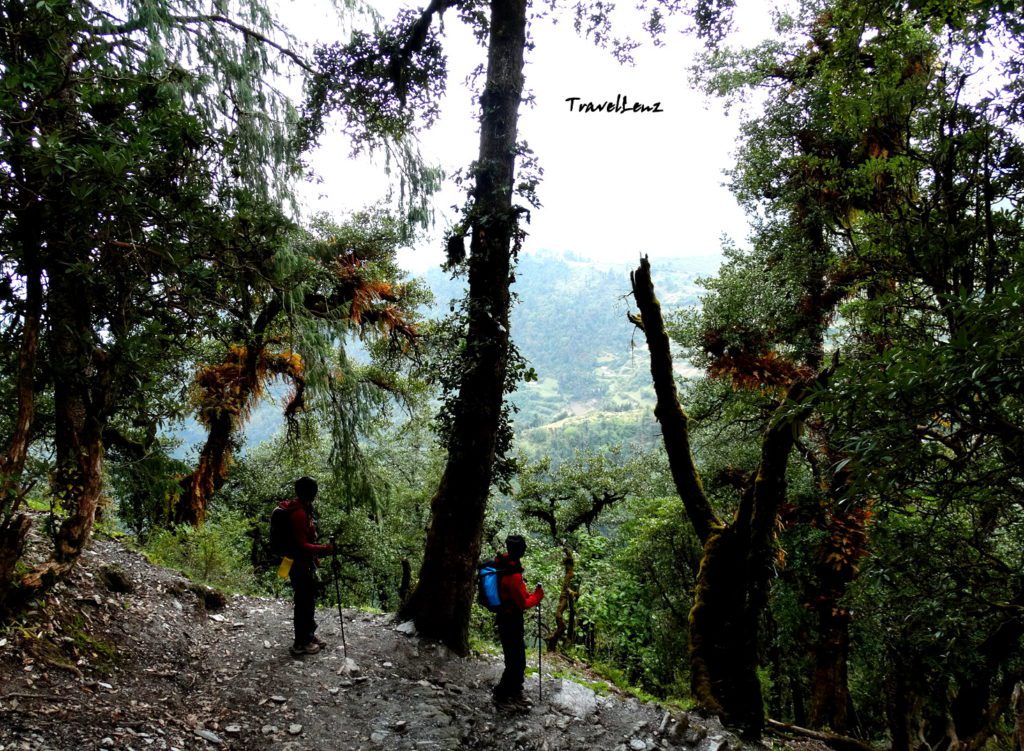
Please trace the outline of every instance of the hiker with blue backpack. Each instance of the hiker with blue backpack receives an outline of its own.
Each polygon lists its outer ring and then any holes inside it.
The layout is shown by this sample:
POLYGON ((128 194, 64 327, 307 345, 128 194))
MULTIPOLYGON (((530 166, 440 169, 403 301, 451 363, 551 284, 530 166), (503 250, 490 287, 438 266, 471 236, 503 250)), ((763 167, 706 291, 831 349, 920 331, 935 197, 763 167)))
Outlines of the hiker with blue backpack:
POLYGON ((523 693, 526 663, 524 612, 540 603, 544 596, 543 588, 538 585, 532 594, 528 593, 523 577, 522 557, 526 550, 526 541, 521 535, 511 535, 506 538, 506 553, 499 554, 491 564, 492 574, 484 579, 484 568, 487 564, 481 567, 481 595, 485 602, 496 614, 496 623, 504 658, 504 671, 499 682, 493 690, 493 699, 498 706, 516 709, 528 709, 530 703, 523 693), (488 594, 482 590, 489 588, 494 589, 496 584, 497 603, 492 592, 488 594))
POLYGON ((313 503, 318 491, 318 485, 315 479, 303 476, 297 480, 294 487, 296 498, 280 502, 271 515, 271 548, 284 558, 278 575, 290 578, 294 594, 294 641, 290 651, 292 655, 298 657, 319 652, 325 644, 316 637, 315 607, 318 587, 317 570, 319 557, 336 555, 336 546, 332 543, 318 545, 316 524, 313 503))

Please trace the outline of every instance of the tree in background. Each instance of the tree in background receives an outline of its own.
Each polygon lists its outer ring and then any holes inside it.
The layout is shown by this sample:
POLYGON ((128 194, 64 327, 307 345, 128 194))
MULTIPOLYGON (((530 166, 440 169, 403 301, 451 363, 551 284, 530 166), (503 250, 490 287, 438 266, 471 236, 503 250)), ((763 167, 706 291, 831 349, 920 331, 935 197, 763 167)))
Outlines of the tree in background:
POLYGON ((760 683, 757 677, 760 617, 767 603, 772 559, 772 542, 779 508, 785 500, 787 464, 800 426, 811 410, 811 396, 827 382, 831 369, 816 371, 790 369, 790 380, 777 385, 777 405, 761 437, 757 468, 740 484, 740 501, 730 523, 723 522, 710 503, 692 453, 687 415, 680 404, 673 374, 669 340, 651 279, 649 263, 645 257, 632 276, 633 294, 640 313, 630 317, 644 333, 651 355, 651 368, 657 399, 655 414, 661 425, 674 483, 703 550, 689 621, 691 682, 695 700, 750 737, 758 737, 763 729, 764 713, 760 683))
POLYGON ((402 283, 394 259, 395 249, 406 239, 402 225, 384 214, 355 214, 344 228, 323 223, 313 231, 300 231, 265 206, 236 217, 229 247, 218 249, 214 262, 216 291, 210 294, 224 314, 221 321, 223 353, 219 361, 201 366, 196 376, 195 393, 199 419, 209 432, 194 471, 181 480, 182 491, 174 512, 175 522, 201 523, 209 499, 223 484, 234 438, 269 381, 277 376, 292 380, 295 389, 285 408, 285 417, 294 425, 297 414, 309 404, 330 422, 335 439, 336 471, 350 476, 349 492, 362 496, 372 492, 368 482, 359 483, 358 434, 372 404, 390 396, 400 398, 405 390, 399 375, 399 359, 417 338, 413 307, 425 297, 415 282, 402 283), (384 347, 375 351, 377 362, 363 368, 349 361, 344 350, 353 335, 368 344, 378 339, 384 347))
POLYGON ((555 627, 545 639, 548 650, 571 649, 577 643, 577 602, 579 594, 576 566, 582 536, 593 534, 594 525, 607 509, 622 501, 641 484, 641 460, 623 462, 614 456, 606 458, 598 453, 578 454, 574 461, 565 463, 553 470, 549 458, 523 468, 519 475, 519 486, 515 495, 517 511, 542 529, 547 538, 546 542, 561 551, 563 568, 558 600, 553 615, 555 627))
POLYGON ((415 620, 418 631, 429 637, 440 639, 460 653, 467 652, 469 615, 475 584, 475 569, 479 554, 484 514, 493 476, 495 457, 504 447, 499 447, 499 433, 503 420, 503 398, 509 376, 509 321, 512 260, 521 240, 517 209, 513 203, 518 111, 522 94, 527 5, 525 0, 490 3, 487 73, 481 100, 481 135, 479 156, 474 168, 474 186, 465 225, 472 238, 468 260, 467 322, 458 395, 451 404, 447 465, 431 505, 432 512, 423 561, 416 586, 400 610, 400 617, 415 620))
POLYGON ((124 15, 92 3, 49 0, 33 4, 7 3, 0 10, 0 56, 4 72, 0 110, 2 161, 0 192, 5 218, 0 229, 4 282, 0 295, 7 336, 21 355, 15 368, 17 408, 4 463, 0 578, 5 594, 11 593, 13 565, 19 559, 28 523, 17 511, 24 493, 18 488, 28 446, 41 435, 51 435, 57 461, 52 486, 63 520, 55 535, 54 556, 17 581, 19 599, 40 592, 68 572, 89 536, 101 493, 105 436, 119 419, 128 425, 151 406, 139 401, 187 357, 188 337, 212 318, 201 293, 210 269, 201 256, 236 207, 239 193, 268 197, 286 182, 292 169, 285 103, 261 80, 277 53, 296 59, 272 39, 264 7, 246 4, 235 19, 220 13, 204 14, 190 3, 158 2, 126 10, 124 15), (52 424, 44 428, 32 417, 39 389, 52 389, 52 424))
MULTIPOLYGON (((754 86, 766 95, 764 114, 747 125, 733 188, 756 220, 750 253, 732 253, 705 304, 703 335, 687 342, 719 374, 737 370, 735 365, 807 350, 793 324, 813 316, 810 331, 831 327, 818 346, 842 348, 844 358, 797 448, 817 491, 798 497, 786 515, 817 531, 816 553, 803 559, 802 598, 816 612, 809 722, 844 729, 851 720, 842 701, 848 669, 875 731, 886 723, 896 749, 911 748, 915 739, 975 749, 994 728, 1020 674, 1021 620, 999 604, 1018 596, 1017 578, 995 574, 1016 566, 1020 527, 1016 454, 1021 405, 1015 344, 1020 328, 1008 312, 1019 304, 1020 249, 1019 172, 1012 167, 1021 148, 1014 129, 1022 111, 1019 86, 972 91, 969 82, 999 68, 1011 75, 1020 68, 1021 21, 1017 11, 1001 4, 911 3, 883 6, 853 2, 804 3, 796 16, 783 16, 777 39, 747 53, 716 52, 708 59, 710 91, 733 92, 754 86), (1007 56, 985 56, 986 46, 997 36, 1007 56), (863 537, 869 508, 874 519, 867 542, 863 537), (850 619, 850 604, 871 626, 850 619), (996 578, 1004 583, 1000 596, 991 587, 996 578), (850 650, 851 629, 859 642, 850 650)), ((753 383, 767 384, 773 369, 761 368, 753 383)))

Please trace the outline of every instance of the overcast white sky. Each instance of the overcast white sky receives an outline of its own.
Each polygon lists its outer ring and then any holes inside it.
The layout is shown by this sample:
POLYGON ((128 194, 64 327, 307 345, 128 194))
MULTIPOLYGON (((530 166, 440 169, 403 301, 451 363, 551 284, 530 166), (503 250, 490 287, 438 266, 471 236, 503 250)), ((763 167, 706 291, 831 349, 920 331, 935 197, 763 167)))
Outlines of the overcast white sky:
MULTIPOLYGON (((670 34, 660 49, 648 43, 634 54, 635 66, 620 66, 609 53, 578 37, 569 23, 544 20, 531 28, 536 47, 527 55, 526 86, 535 96, 537 103, 521 112, 520 133, 537 155, 545 174, 539 192, 544 207, 533 215, 524 252, 544 250, 568 251, 602 262, 633 261, 641 251, 655 257, 717 256, 723 233, 741 242, 747 234, 745 218, 723 185, 723 170, 731 165, 738 124, 738 114, 725 115, 719 103, 690 88, 688 71, 698 44, 681 34, 670 34), (615 99, 624 94, 631 102, 660 103, 664 113, 571 113, 566 97, 597 102, 615 99)), ((445 22, 445 43, 451 75, 440 121, 421 137, 423 155, 450 173, 470 163, 477 156, 477 112, 463 83, 467 73, 485 59, 484 51, 475 44, 468 29, 450 12, 445 22)), ((323 180, 302 192, 308 208, 338 214, 378 201, 388 191, 381 160, 352 162, 346 142, 331 135, 311 158, 323 180)), ((303 40, 328 42, 346 38, 334 12, 310 3, 288 3, 283 16, 284 23, 303 40)), ((451 184, 438 197, 437 231, 401 257, 406 268, 418 272, 441 262, 441 234, 455 216, 447 207, 464 199, 451 184)), ((761 2, 741 4, 739 32, 744 43, 754 43, 771 32, 768 17, 761 2)), ((406 2, 378 0, 380 11, 388 19, 406 2)))

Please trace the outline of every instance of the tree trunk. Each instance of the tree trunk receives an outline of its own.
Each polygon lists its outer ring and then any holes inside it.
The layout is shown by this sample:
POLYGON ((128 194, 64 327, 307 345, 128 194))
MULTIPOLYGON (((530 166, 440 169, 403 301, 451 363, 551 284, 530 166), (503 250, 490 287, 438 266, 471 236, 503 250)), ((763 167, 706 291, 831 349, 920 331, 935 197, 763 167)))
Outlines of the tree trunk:
MULTIPOLYGON (((0 612, 13 584, 15 566, 22 556, 31 523, 26 515, 18 513, 23 497, 21 482, 31 440, 31 428, 35 413, 35 384, 43 305, 42 270, 40 264, 43 222, 43 206, 40 198, 25 190, 16 202, 27 206, 16 215, 22 259, 25 290, 22 337, 17 366, 15 386, 17 410, 11 436, 5 454, 0 457, 0 612)), ((18 181, 28 184, 29 180, 23 166, 11 165, 18 181)), ((21 138, 27 140, 30 136, 22 132, 21 138)))
POLYGON ((32 597, 48 589, 70 571, 90 536, 102 490, 103 433, 111 400, 110 366, 106 354, 96 347, 90 314, 91 308, 87 287, 74 272, 61 273, 61 263, 50 270, 47 308, 50 316, 49 335, 53 348, 56 470, 54 476, 54 491, 67 515, 55 536, 53 557, 22 578, 20 585, 22 596, 32 597))
POLYGON ((1012 693, 1011 702, 1012 714, 1014 721, 1014 747, 1015 751, 1024 751, 1024 682, 1017 682, 1012 693))
POLYGON ((575 569, 575 558, 572 551, 568 546, 563 546, 563 567, 564 571, 558 604, 555 610, 554 617, 556 626, 553 632, 546 639, 547 649, 554 652, 561 642, 569 642, 569 630, 565 618, 565 611, 572 608, 572 585, 575 569))
POLYGON ((0 456, 0 513, 6 517, 16 512, 15 502, 31 439, 31 427, 35 412, 35 380, 37 355, 39 346, 42 296, 41 270, 37 267, 29 268, 24 279, 26 295, 21 346, 17 365, 16 388, 17 411, 12 434, 5 455, 0 456))
MULTIPOLYGON (((27 216, 18 217, 25 230, 23 254, 34 263, 26 277, 26 293, 39 301, 38 311, 46 310, 50 363, 54 386, 54 399, 56 468, 53 477, 54 495, 59 498, 66 517, 55 535, 53 557, 27 574, 10 590, 8 604, 16 606, 50 588, 71 570, 90 536, 102 489, 102 436, 111 399, 110 364, 105 353, 98 348, 92 321, 93 289, 89 277, 92 260, 81 237, 70 235, 65 218, 76 216, 77 200, 47 174, 23 172, 22 176, 32 194, 27 216), (45 294, 40 286, 43 270, 47 280, 45 294)), ((41 106, 31 122, 32 138, 53 135, 63 139, 75 139, 77 102, 70 86, 53 93, 53 106, 41 106)), ((74 46, 70 29, 58 23, 44 39, 50 55, 61 55, 71 67, 74 46)), ((22 464, 29 445, 20 439, 13 460, 22 464)), ((30 375, 19 368, 19 389, 29 389, 30 375)), ((32 411, 29 405, 19 402, 19 421, 32 411)), ((37 356, 34 349, 21 355, 37 356)), ((65 68, 66 75, 72 75, 72 67, 65 68)))
POLYGON ((289 419, 302 404, 305 383, 301 363, 291 352, 279 353, 268 351, 264 334, 281 308, 272 302, 260 313, 254 326, 255 332, 245 346, 231 348, 225 360, 216 366, 203 368, 196 379, 203 394, 204 405, 200 411, 201 420, 206 425, 208 433, 195 470, 180 481, 181 492, 175 505, 174 522, 196 526, 204 521, 208 504, 214 493, 222 487, 228 477, 227 466, 233 447, 233 440, 240 421, 262 393, 264 380, 271 375, 287 376, 295 383, 296 391, 284 414, 289 419))
POLYGON ((664 325, 659 302, 655 295, 648 258, 643 257, 637 270, 631 274, 632 291, 640 312, 638 316, 629 319, 644 332, 650 353, 652 378, 656 395, 655 415, 660 424, 673 480, 698 539, 703 545, 712 533, 724 527, 712 508, 703 489, 703 484, 693 458, 689 439, 688 416, 680 404, 673 371, 670 343, 664 325))
MULTIPOLYGON (((802 598, 805 606, 815 614, 815 630, 811 653, 814 662, 808 723, 811 728, 829 727, 837 733, 847 734, 850 730, 852 700, 849 689, 848 667, 851 614, 841 603, 850 583, 857 577, 860 561, 866 550, 868 512, 865 508, 841 509, 838 492, 830 492, 828 497, 829 513, 819 507, 814 525, 828 533, 815 553, 813 581, 805 582, 802 598)), ((834 457, 828 456, 830 463, 835 464, 834 457)))
MULTIPOLYGON (((227 475, 226 465, 232 448, 232 439, 240 416, 245 413, 260 387, 257 365, 263 356, 265 346, 261 329, 245 346, 231 347, 224 361, 215 366, 202 368, 197 376, 197 383, 202 392, 203 404, 200 408, 200 420, 207 426, 207 439, 200 453, 196 469, 180 481, 181 492, 175 505, 173 519, 175 523, 196 526, 203 523, 210 498, 225 482, 227 475), (212 399, 213 405, 205 404, 212 399)), ((261 314, 256 325, 265 329, 270 319, 261 314)), ((277 306, 268 306, 273 311, 277 306)))
POLYGON ((398 600, 400 604, 405 602, 411 587, 411 580, 412 574, 410 561, 406 558, 401 559, 401 568, 402 572, 398 592, 398 600))
POLYGON ((234 422, 231 415, 224 411, 209 420, 207 439, 200 454, 196 468, 193 472, 182 479, 180 484, 182 491, 174 508, 174 523, 198 526, 204 521, 209 498, 224 484, 226 478, 225 463, 230 452, 232 438, 234 430, 234 422))
POLYGON ((806 712, 802 676, 795 672, 789 675, 789 684, 792 698, 793 716, 795 725, 802 725, 806 724, 806 712))
MULTIPOLYGON (((763 701, 757 671, 760 615, 766 605, 771 571, 773 534, 779 507, 786 494, 786 468, 797 430, 810 409, 806 402, 812 383, 800 379, 791 385, 763 436, 758 469, 752 486, 745 492, 732 523, 726 526, 717 518, 705 494, 691 453, 686 414, 678 400, 668 337, 654 290, 647 258, 642 258, 640 266, 631 276, 633 292, 640 314, 630 319, 645 332, 651 358, 651 370, 657 398, 655 413, 661 425, 674 482, 703 550, 689 621, 691 685, 696 701, 707 710, 720 714, 723 723, 738 727, 745 737, 760 738, 764 723, 763 701)), ((825 369, 814 380, 822 383, 831 372, 825 369)))
POLYGON ((472 239, 469 263, 468 324, 463 374, 454 413, 446 467, 431 506, 431 520, 417 585, 399 614, 403 620, 414 619, 419 633, 441 640, 461 655, 468 651, 468 624, 475 584, 475 566, 479 553, 483 521, 491 480, 501 416, 509 350, 509 319, 512 248, 518 226, 512 200, 518 112, 522 94, 527 0, 492 0, 487 79, 481 102, 481 141, 471 213, 472 239))
POLYGON ((29 517, 18 512, 22 499, 21 480, 31 440, 31 427, 35 411, 35 374, 40 335, 40 326, 43 294, 40 269, 33 265, 25 274, 25 305, 21 346, 18 361, 16 381, 17 410, 12 435, 5 454, 0 457, 0 611, 11 584, 15 565, 21 559, 30 525, 29 517))
MULTIPOLYGON (((983 747, 993 733, 996 725, 1011 704, 1014 686, 1021 672, 1008 669, 1010 660, 1021 653, 1021 645, 1024 641, 1024 619, 1014 612, 996 625, 976 650, 981 664, 974 664, 973 669, 954 671, 957 689, 950 704, 949 715, 951 721, 952 751, 976 751, 983 747)), ((1010 600, 1010 607, 1024 609, 1024 592, 1018 590, 1010 600)))
POLYGON ((762 731, 764 715, 760 684, 757 675, 757 624, 746 604, 749 577, 747 541, 734 527, 726 527, 712 533, 705 542, 689 622, 689 647, 692 691, 695 699, 703 708, 719 715, 724 724, 740 728, 744 733, 752 736, 762 731))
POLYGON ((911 668, 902 664, 900 658, 889 660, 889 669, 885 684, 886 704, 886 715, 892 751, 913 751, 914 747, 912 743, 915 737, 915 725, 919 717, 919 711, 921 702, 908 677, 912 672, 911 668))
POLYGON ((816 611, 817 629, 811 651, 814 664, 808 720, 807 725, 813 729, 830 728, 837 733, 846 734, 850 731, 848 710, 851 700, 848 685, 849 630, 850 620, 849 611, 830 599, 820 604, 816 611))

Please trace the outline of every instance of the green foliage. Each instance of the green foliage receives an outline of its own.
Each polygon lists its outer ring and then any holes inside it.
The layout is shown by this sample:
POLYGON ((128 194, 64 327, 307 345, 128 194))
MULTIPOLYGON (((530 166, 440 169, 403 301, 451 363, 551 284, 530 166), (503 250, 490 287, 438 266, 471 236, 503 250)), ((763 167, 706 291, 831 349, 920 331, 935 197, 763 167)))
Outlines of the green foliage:
MULTIPOLYGON (((982 737, 992 728, 991 709, 1004 699, 1024 656, 1024 631, 1000 604, 1021 597, 1018 561, 1020 462, 1021 379, 1018 357, 1022 221, 1010 208, 1024 193, 1019 171, 1005 169, 1019 154, 1019 86, 984 94, 966 84, 971 78, 1011 73, 1018 67, 1022 36, 1019 13, 1000 3, 929 2, 886 5, 846 0, 802 3, 794 15, 780 18, 775 39, 754 50, 710 52, 702 73, 707 90, 740 99, 756 91, 765 104, 760 116, 747 122, 732 187, 755 221, 749 250, 730 249, 719 279, 709 280, 702 310, 680 319, 674 331, 710 374, 742 388, 734 395, 709 383, 690 395, 712 395, 707 428, 722 420, 725 446, 761 422, 774 388, 805 369, 818 369, 837 348, 841 362, 800 440, 778 563, 783 568, 772 599, 772 697, 778 706, 791 675, 802 675, 807 693, 822 687, 808 675, 828 648, 819 610, 825 597, 835 618, 852 611, 849 681, 863 734, 877 738, 888 732, 895 748, 940 741, 952 726, 959 740, 982 737), (870 508, 867 551, 829 521, 870 508)), ((725 463, 746 470, 746 460, 725 463)))
POLYGON ((322 133, 324 116, 335 111, 341 111, 345 120, 344 129, 352 137, 357 150, 363 146, 378 147, 390 141, 397 141, 413 131, 420 117, 426 127, 436 119, 446 86, 446 62, 441 45, 427 18, 425 28, 419 12, 407 9, 402 11, 391 25, 376 29, 372 34, 359 30, 354 31, 348 43, 316 48, 315 54, 316 73, 308 84, 304 129, 306 140, 314 140, 322 133))
POLYGON ((281 38, 266 7, 259 2, 209 4, 182 0, 118 4, 56 1, 9 4, 0 13, 0 164, 0 201, 6 209, 0 237, 3 262, 0 307, 8 326, 3 372, 12 374, 19 350, 31 344, 27 322, 37 315, 44 319, 33 381, 40 405, 34 437, 53 440, 56 466, 54 485, 69 516, 57 556, 71 562, 87 539, 98 498, 99 462, 79 463, 83 451, 97 454, 110 428, 145 433, 163 419, 179 413, 183 366, 193 355, 193 335, 218 321, 220 313, 206 294, 236 209, 246 202, 262 205, 282 200, 295 173, 289 104, 268 81, 278 61, 298 59, 270 37, 281 38), (29 299, 28 289, 42 287, 38 302, 29 299))
MULTIPOLYGON (((228 509, 247 520, 243 535, 257 576, 264 586, 273 583, 273 573, 279 562, 267 549, 270 513, 278 501, 293 497, 293 482, 303 474, 318 478, 319 490, 315 505, 321 542, 334 534, 340 547, 342 602, 347 606, 372 606, 394 611, 397 607, 405 560, 414 571, 422 552, 422 532, 429 512, 430 488, 438 481, 441 469, 441 454, 429 439, 429 427, 421 417, 395 427, 382 425, 367 443, 364 459, 372 494, 353 495, 345 477, 334 474, 330 438, 310 425, 299 442, 283 434, 245 454, 236 464, 229 479, 215 500, 214 509, 228 509)), ((330 578, 330 567, 323 568, 323 578, 330 578)), ((333 602, 333 584, 325 592, 333 602)))
POLYGON ((689 607, 686 594, 695 573, 695 558, 699 547, 685 522, 678 499, 656 499, 672 486, 661 458, 654 455, 630 455, 616 451, 579 453, 571 460, 554 467, 549 458, 523 466, 512 508, 493 515, 488 525, 498 548, 505 534, 515 531, 533 534, 524 563, 527 581, 540 583, 546 588, 544 637, 555 629, 554 616, 564 578, 563 560, 568 550, 574 558, 574 572, 569 595, 570 604, 563 616, 569 626, 560 649, 600 667, 602 674, 617 675, 616 683, 639 696, 646 692, 662 697, 681 697, 685 695, 686 613, 689 607))
POLYGON ((117 516, 130 532, 143 541, 153 529, 167 526, 173 515, 173 505, 180 490, 177 479, 188 472, 188 465, 169 456, 162 445, 157 443, 140 460, 113 462, 109 469, 110 486, 115 499, 117 516))
POLYGON ((180 525, 170 529, 160 529, 151 534, 143 549, 149 559, 154 563, 178 570, 195 582, 230 591, 248 593, 254 592, 253 571, 247 544, 249 524, 240 514, 222 510, 210 516, 203 526, 180 525))
POLYGON ((307 82, 305 107, 299 125, 298 143, 305 150, 314 145, 324 131, 326 119, 336 111, 343 119, 342 128, 352 141, 354 151, 384 149, 390 169, 393 162, 400 172, 400 197, 410 224, 428 225, 432 212, 428 199, 440 186, 442 171, 426 164, 418 150, 414 137, 419 128, 432 124, 437 116, 446 85, 446 60, 436 33, 431 27, 431 15, 404 9, 390 26, 375 28, 372 33, 356 29, 347 43, 319 47, 314 51, 315 71, 307 82))

